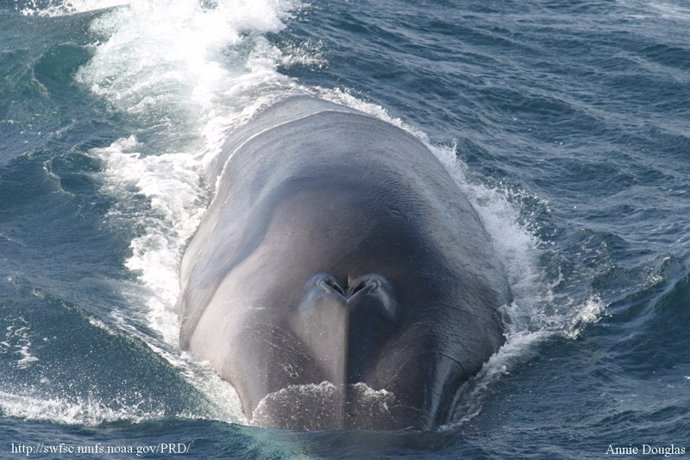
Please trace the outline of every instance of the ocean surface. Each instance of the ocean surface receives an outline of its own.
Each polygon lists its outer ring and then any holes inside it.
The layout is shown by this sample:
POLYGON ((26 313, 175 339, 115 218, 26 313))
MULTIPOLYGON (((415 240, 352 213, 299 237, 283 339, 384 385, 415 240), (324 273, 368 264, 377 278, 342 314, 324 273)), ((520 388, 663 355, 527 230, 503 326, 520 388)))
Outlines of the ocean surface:
POLYGON ((138 0, 0 0, 0 458, 415 458, 525 459, 676 458, 690 455, 690 4, 685 0, 374 0, 138 0), (201 171, 219 153, 225 137, 264 106, 292 94, 311 94, 357 108, 402 127, 424 141, 445 163, 477 209, 506 268, 515 299, 506 309, 511 319, 505 346, 488 362, 462 398, 456 419, 434 432, 288 432, 245 427, 233 389, 204 364, 180 351, 177 341, 179 324, 174 311, 180 257, 210 198, 201 171))

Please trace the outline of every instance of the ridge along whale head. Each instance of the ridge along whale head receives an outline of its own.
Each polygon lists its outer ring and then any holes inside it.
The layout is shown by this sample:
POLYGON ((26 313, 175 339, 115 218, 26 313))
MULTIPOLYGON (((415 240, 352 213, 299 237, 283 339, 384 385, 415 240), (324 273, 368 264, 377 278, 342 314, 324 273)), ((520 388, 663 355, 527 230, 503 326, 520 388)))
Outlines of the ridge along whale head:
POLYGON ((392 287, 382 276, 372 274, 364 275, 352 280, 346 279, 338 280, 332 275, 320 273, 316 275, 308 281, 303 299, 289 321, 292 330, 313 355, 328 381, 338 385, 364 382, 365 377, 384 341, 388 339, 394 330, 398 317, 398 307, 392 287))

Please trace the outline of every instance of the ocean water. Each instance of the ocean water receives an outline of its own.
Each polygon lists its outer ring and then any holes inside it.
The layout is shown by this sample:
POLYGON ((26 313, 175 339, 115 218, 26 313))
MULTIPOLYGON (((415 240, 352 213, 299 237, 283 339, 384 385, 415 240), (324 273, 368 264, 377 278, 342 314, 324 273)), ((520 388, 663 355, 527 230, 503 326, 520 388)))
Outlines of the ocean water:
POLYGON ((550 459, 682 457, 690 454, 690 5, 683 0, 381 1, 213 0, 1 0, 0 5, 0 458, 433 458, 550 459), (201 172, 218 154, 226 135, 270 103, 292 94, 311 94, 348 105, 398 125, 422 139, 445 164, 476 207, 505 266, 516 299, 506 310, 511 319, 506 344, 485 366, 460 401, 456 419, 434 432, 288 432, 246 427, 233 389, 210 369, 179 350, 175 309, 180 257, 210 198, 201 172))

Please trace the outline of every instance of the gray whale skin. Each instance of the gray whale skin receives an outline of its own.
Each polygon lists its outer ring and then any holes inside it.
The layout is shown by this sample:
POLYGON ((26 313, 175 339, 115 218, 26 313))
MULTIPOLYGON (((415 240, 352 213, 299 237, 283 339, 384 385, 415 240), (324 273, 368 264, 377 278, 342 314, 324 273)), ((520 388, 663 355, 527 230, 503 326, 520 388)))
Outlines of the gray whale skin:
POLYGON ((213 198, 183 256, 177 310, 181 320, 180 346, 210 365, 237 390, 247 422, 258 426, 305 430, 324 429, 432 429, 449 421, 462 386, 504 342, 504 328, 499 307, 511 299, 508 284, 478 215, 439 160, 421 142, 403 130, 355 110, 311 97, 290 97, 272 106, 230 136, 221 158, 209 168, 209 183, 215 183, 213 198))

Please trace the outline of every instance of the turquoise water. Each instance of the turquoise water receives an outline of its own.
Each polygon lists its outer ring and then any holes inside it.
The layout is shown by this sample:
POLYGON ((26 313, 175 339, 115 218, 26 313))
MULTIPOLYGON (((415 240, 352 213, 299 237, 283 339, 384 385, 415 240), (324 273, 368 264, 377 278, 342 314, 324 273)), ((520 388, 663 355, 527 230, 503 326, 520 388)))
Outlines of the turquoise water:
POLYGON ((0 457, 40 456, 67 459, 78 454, 55 449, 81 448, 93 458, 168 458, 174 446, 180 458, 423 458, 605 458, 608 448, 635 448, 651 457, 690 449, 690 252, 690 6, 680 0, 433 2, 418 1, 334 2, 191 0, 137 1, 77 0, 71 1, 6 1, 0 4, 0 457), (434 433, 280 432, 244 426, 233 390, 208 368, 178 350, 175 305, 179 259, 210 197, 200 171, 217 155, 225 135, 262 107, 289 94, 313 94, 358 108, 403 127, 422 139, 446 163, 479 212, 505 265, 516 299, 507 309, 512 321, 506 345, 485 367, 462 398, 456 421, 434 433))

